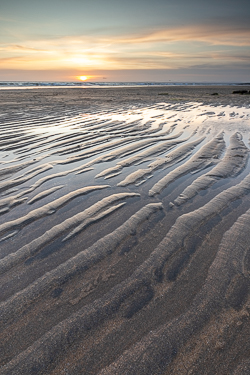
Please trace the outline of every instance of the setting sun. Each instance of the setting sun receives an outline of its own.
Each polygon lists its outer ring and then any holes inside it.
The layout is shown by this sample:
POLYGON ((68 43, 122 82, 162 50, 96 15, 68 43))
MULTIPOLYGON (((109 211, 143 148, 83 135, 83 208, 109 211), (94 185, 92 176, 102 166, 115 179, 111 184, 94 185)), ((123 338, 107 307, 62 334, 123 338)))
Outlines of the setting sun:
POLYGON ((75 76, 74 78, 78 80, 83 81, 89 80, 97 77, 98 76, 88 75, 84 75, 82 76, 75 76))

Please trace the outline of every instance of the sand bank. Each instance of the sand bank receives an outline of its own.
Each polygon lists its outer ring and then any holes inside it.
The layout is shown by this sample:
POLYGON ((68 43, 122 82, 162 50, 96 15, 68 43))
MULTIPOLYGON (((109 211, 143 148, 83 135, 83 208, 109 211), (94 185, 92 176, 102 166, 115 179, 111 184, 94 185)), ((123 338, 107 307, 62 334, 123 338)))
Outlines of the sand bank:
POLYGON ((250 257, 249 242, 250 204, 249 151, 250 129, 250 96, 231 93, 238 87, 217 86, 213 87, 140 87, 81 89, 0 90, 0 164, 0 371, 2 375, 57 374, 137 374, 153 375, 215 374, 222 375, 248 373, 250 369, 250 257))

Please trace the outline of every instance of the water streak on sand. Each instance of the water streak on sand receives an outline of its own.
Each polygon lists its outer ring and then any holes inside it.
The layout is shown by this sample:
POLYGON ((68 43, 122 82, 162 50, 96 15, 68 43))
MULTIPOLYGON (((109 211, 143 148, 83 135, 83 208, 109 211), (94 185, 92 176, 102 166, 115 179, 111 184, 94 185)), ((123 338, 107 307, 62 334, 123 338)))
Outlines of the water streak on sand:
POLYGON ((224 149, 225 145, 223 138, 223 134, 219 134, 216 138, 212 139, 209 143, 206 144, 185 163, 168 174, 159 181, 150 189, 149 194, 151 196, 158 194, 172 182, 184 175, 190 172, 203 169, 214 164, 221 154, 224 149))
POLYGON ((0 225, 0 236, 5 233, 9 231, 15 230, 28 224, 33 221, 37 220, 42 217, 48 215, 53 214, 54 212, 73 199, 82 195, 84 195, 99 189, 104 189, 110 186, 108 185, 100 185, 98 186, 91 186, 76 190, 64 195, 64 196, 57 199, 52 202, 45 205, 30 212, 26 215, 14 220, 5 223, 0 225))
POLYGON ((246 165, 247 162, 249 149, 245 146, 244 142, 242 142, 240 134, 236 133, 231 138, 230 145, 227 149, 226 153, 222 161, 215 166, 211 171, 203 175, 194 181, 190 186, 186 188, 180 196, 175 199, 174 203, 178 205, 182 204, 186 201, 192 198, 201 190, 206 189, 220 179, 235 176, 242 171, 242 170, 246 165))

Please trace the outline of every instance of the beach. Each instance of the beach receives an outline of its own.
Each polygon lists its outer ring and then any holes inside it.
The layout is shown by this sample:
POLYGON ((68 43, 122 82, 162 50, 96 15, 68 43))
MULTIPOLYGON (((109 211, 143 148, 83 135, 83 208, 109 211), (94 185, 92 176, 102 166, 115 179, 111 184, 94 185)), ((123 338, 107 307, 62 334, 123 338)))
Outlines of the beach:
POLYGON ((40 88, 0 90, 1 125, 0 146, 0 340, 0 375, 50 374, 149 375, 153 374, 176 375, 193 374, 241 375, 250 373, 250 198, 249 151, 250 129, 250 86, 172 86, 163 87, 40 88))

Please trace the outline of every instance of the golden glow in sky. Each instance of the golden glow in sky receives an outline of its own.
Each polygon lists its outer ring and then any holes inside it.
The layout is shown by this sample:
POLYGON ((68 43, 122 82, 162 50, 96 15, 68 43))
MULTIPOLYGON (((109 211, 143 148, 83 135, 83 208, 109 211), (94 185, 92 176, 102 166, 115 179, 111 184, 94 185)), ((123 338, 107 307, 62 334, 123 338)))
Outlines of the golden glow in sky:
POLYGON ((79 78, 81 81, 85 81, 90 78, 87 76, 79 76, 79 78))

